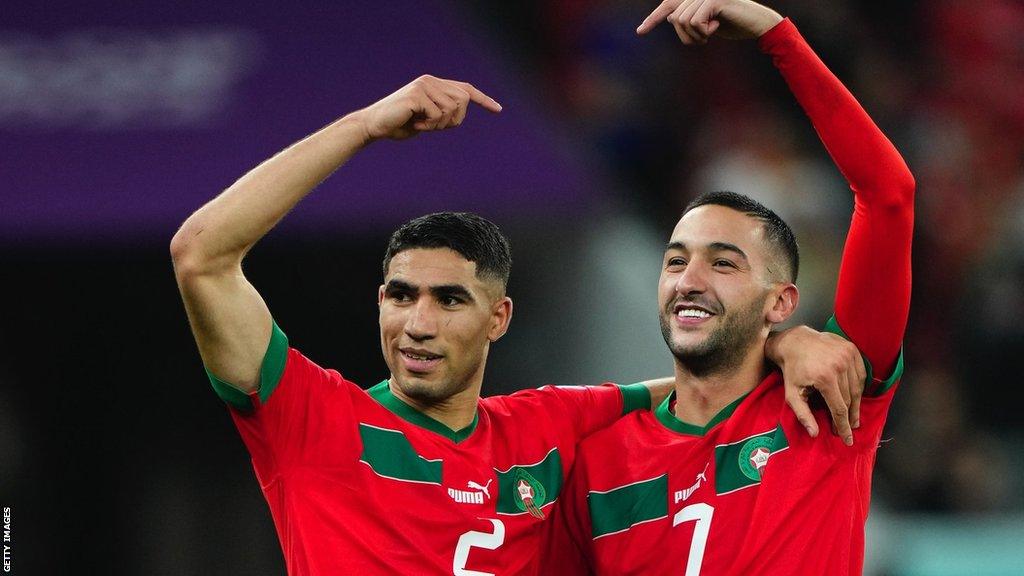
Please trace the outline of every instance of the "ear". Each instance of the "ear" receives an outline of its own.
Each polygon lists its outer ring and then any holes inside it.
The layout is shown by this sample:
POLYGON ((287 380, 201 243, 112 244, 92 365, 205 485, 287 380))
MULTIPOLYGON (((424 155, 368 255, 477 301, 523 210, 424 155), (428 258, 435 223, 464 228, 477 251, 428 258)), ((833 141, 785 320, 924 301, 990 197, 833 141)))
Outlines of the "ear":
POLYGON ((773 289, 773 299, 770 307, 766 315, 766 320, 771 324, 778 324, 783 322, 789 318, 795 311, 798 305, 799 299, 799 292, 795 284, 787 283, 779 286, 773 289))
POLYGON ((489 341, 494 342, 501 338, 506 332, 512 317, 513 305, 511 298, 504 296, 493 304, 492 309, 491 323, 488 333, 488 337, 489 341))
POLYGON ((385 285, 383 284, 379 286, 378 291, 378 307, 380 307, 383 302, 385 295, 385 285))

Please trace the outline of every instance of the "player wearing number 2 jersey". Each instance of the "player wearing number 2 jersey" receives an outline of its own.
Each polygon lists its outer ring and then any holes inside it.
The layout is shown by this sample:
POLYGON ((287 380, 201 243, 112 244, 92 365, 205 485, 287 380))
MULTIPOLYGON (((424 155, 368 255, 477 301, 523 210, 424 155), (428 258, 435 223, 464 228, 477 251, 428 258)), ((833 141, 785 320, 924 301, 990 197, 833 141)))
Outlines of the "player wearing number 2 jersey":
MULTIPOLYGON (((550 514, 575 455, 576 442, 635 408, 649 407, 652 399, 646 386, 551 387, 480 400, 480 393, 489 346, 507 331, 513 304, 505 293, 511 262, 508 242, 494 224, 471 214, 439 213, 409 221, 393 234, 384 259, 384 282, 378 294, 381 347, 391 376, 365 392, 334 370, 323 369, 292 348, 240 267, 245 253, 321 180, 370 142, 383 138, 400 139, 461 124, 470 101, 496 112, 501 106, 468 84, 424 76, 373 105, 342 118, 263 163, 190 217, 171 241, 176 276, 199 349, 215 389, 225 401, 249 451, 292 575, 385 574, 453 574, 463 576, 534 573, 542 523, 550 514)), ((798 332, 773 347, 784 365, 806 361, 805 341, 798 332)), ((671 384, 665 381, 659 396, 666 395, 671 384)))
POLYGON ((849 338, 863 353, 869 376, 854 446, 847 446, 837 438, 809 439, 789 409, 780 374, 766 367, 760 345, 770 326, 785 319, 796 306, 796 249, 787 225, 762 205, 734 193, 712 193, 690 204, 673 232, 664 259, 659 293, 663 334, 676 359, 676 391, 654 411, 633 413, 581 443, 573 473, 557 506, 543 568, 553 574, 820 575, 861 574, 863 564, 864 528, 869 505, 871 472, 887 411, 902 373, 901 343, 909 307, 913 179, 898 153, 845 88, 813 53, 791 22, 762 6, 741 0, 669 1, 652 14, 640 32, 667 16, 685 43, 702 43, 717 30, 759 38, 760 49, 769 54, 855 193, 855 208, 841 267, 834 315, 826 328, 849 338))

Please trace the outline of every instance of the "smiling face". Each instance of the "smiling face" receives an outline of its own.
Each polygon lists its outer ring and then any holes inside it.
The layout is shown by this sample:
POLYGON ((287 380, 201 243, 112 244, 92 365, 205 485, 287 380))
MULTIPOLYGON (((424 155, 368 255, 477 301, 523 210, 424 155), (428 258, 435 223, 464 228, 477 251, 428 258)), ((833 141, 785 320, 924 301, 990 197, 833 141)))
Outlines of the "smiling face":
POLYGON ((505 296, 501 281, 476 276, 476 264, 449 248, 415 248, 396 253, 390 261, 383 284, 379 290, 379 317, 382 351, 391 373, 392 390, 421 404, 430 405, 441 403, 460 393, 474 389, 478 395, 490 343, 501 337, 507 329, 512 310, 511 300, 505 296))
POLYGON ((711 204, 692 209, 681 218, 674 231, 664 256, 659 286, 660 321, 664 338, 677 361, 696 374, 707 374, 736 367, 750 352, 752 347, 762 347, 772 324, 785 320, 795 308, 798 296, 794 284, 780 279, 779 272, 781 264, 768 247, 764 227, 759 220, 728 207, 711 204))

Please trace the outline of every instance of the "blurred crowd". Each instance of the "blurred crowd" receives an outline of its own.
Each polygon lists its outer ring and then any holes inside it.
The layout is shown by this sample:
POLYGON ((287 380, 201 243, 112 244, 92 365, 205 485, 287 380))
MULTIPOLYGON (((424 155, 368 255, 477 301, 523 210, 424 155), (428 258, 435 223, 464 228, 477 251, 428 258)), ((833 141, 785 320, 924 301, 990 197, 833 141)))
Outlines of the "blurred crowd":
MULTIPOLYGON (((1002 512, 1022 509, 1024 422, 1016 408, 1022 398, 1017 374, 1024 370, 1024 121, 1024 3, 1006 0, 907 2, 815 2, 775 1, 772 6, 791 18, 830 68, 846 83, 903 154, 918 182, 913 308, 906 340, 907 375, 892 411, 878 463, 875 494, 881 503, 897 511, 1002 512)), ((768 59, 756 57, 750 45, 719 40, 701 49, 683 47, 667 26, 638 41, 633 30, 656 3, 648 0, 549 1, 528 3, 491 15, 513 30, 507 37, 536 68, 551 99, 613 180, 636 195, 668 230, 689 198, 706 190, 730 189, 756 196, 788 220, 802 240, 801 286, 805 286, 801 321, 814 325, 829 317, 835 276, 852 205, 851 195, 768 59), (516 44, 518 34, 532 42, 516 44)))

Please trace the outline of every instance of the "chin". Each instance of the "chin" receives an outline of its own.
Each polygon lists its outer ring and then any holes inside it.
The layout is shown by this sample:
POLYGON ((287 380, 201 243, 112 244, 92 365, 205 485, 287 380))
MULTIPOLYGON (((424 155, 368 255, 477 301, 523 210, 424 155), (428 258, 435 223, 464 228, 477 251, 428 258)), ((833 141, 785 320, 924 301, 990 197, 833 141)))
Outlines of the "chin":
POLYGON ((434 403, 446 400, 455 393, 447 383, 442 381, 438 381, 419 376, 406 375, 400 379, 396 377, 396 384, 404 395, 423 403, 434 403))

